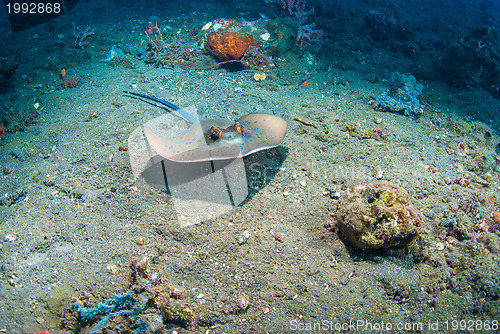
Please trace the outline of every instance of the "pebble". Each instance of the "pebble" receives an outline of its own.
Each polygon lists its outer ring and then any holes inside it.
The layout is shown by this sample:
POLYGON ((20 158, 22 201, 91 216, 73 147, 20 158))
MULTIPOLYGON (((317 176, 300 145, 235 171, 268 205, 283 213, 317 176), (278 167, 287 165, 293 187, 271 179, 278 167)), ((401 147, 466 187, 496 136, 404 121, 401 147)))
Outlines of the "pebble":
POLYGON ((116 275, 118 274, 119 270, 117 265, 113 264, 109 264, 108 266, 107 264, 107 269, 111 274, 116 275))
POLYGON ((240 236, 238 239, 238 242, 241 244, 243 244, 247 242, 249 238, 250 234, 248 230, 245 230, 240 236))
POLYGON ((437 243, 436 244, 436 250, 440 251, 444 250, 445 246, 443 243, 439 242, 437 243))
POLYGON ((300 185, 305 187, 306 185, 306 181, 303 180, 299 181, 299 183, 300 185))
POLYGON ((330 193, 330 197, 333 199, 339 199, 341 196, 342 195, 340 191, 336 190, 337 191, 333 191, 330 193))
POLYGON ((284 242, 284 237, 283 233, 275 233, 274 237, 276 241, 278 241, 282 243, 284 242))
POLYGON ((244 296, 239 296, 237 300, 237 304, 240 309, 243 310, 247 308, 249 304, 249 303, 248 299, 244 296))

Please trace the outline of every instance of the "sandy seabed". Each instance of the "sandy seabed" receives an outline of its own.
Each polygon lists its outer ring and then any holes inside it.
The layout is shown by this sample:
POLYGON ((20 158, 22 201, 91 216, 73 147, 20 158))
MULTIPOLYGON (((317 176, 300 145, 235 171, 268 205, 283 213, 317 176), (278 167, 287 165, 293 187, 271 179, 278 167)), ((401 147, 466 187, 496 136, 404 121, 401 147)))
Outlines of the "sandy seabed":
MULTIPOLYGON (((28 41, 40 58, 20 65, 13 79, 16 89, 2 95, 2 103, 37 116, 16 132, 9 132, 0 140, 1 196, 0 217, 1 255, 0 282, 0 329, 8 333, 34 333, 44 330, 54 333, 89 332, 97 322, 83 326, 72 306, 76 302, 89 307, 134 288, 131 284, 161 276, 162 282, 144 284, 143 290, 161 295, 179 311, 163 324, 163 332, 254 333, 304 331, 386 331, 467 330, 471 324, 487 331, 499 321, 499 264, 500 232, 492 214, 500 207, 497 136, 489 125, 462 117, 469 109, 498 110, 500 103, 481 90, 458 91, 434 82, 425 82, 421 100, 423 113, 416 118, 374 110, 374 97, 389 89, 390 66, 375 71, 371 64, 343 52, 330 66, 311 56, 286 53, 264 81, 254 81, 255 70, 195 69, 179 66, 155 68, 128 54, 130 63, 112 64, 104 62, 110 47, 135 32, 136 44, 123 49, 141 48, 139 32, 145 21, 131 19, 95 27, 100 33, 84 48, 71 48, 72 58, 66 58, 71 36, 60 42, 55 35, 20 35, 18 42, 28 41), (181 106, 195 105, 202 117, 227 117, 236 119, 250 112, 269 112, 288 120, 288 133, 281 146, 243 158, 249 194, 243 203, 209 220, 181 227, 170 193, 138 186, 132 171, 127 146, 132 131, 168 110, 122 94, 125 89, 165 99, 181 106), (366 181, 386 181, 405 189, 422 218, 418 239, 408 248, 383 251, 356 250, 339 234, 333 217, 339 198, 349 186, 366 181), (59 70, 65 67, 69 78, 78 78, 76 88, 60 87, 59 70), (315 126, 296 121, 295 116, 315 126), (306 77, 309 87, 299 83, 306 77)), ((122 332, 131 319, 116 317, 108 323, 109 332, 122 332)), ((401 57, 388 52, 379 56, 382 63, 398 63, 401 57)), ((209 194, 218 187, 207 185, 201 191, 209 194)), ((155 303, 148 312, 153 315, 162 307, 155 303)), ((202 27, 204 16, 195 23, 202 27)))

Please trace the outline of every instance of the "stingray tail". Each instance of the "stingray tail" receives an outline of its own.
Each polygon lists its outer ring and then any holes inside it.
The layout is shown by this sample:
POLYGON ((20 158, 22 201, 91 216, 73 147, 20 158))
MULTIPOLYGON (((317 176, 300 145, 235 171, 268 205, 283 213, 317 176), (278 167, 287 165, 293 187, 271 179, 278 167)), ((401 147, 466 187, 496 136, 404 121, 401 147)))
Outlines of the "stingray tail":
POLYGON ((160 103, 169 107, 175 110, 180 110, 181 108, 170 102, 165 100, 160 99, 155 97, 144 95, 145 94, 136 93, 128 91, 123 91, 124 93, 140 97, 154 101, 160 103))

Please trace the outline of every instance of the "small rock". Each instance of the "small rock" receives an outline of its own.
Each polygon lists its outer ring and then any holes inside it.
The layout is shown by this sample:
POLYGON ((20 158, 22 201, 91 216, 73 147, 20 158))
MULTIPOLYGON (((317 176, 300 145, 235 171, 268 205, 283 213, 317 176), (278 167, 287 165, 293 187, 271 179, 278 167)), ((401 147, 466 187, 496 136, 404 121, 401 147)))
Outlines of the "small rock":
POLYGON ((118 271, 118 266, 114 264, 109 264, 108 266, 107 264, 107 269, 111 274, 116 275, 117 275, 119 270, 118 271))
POLYGON ((46 186, 50 187, 55 185, 55 180, 53 179, 48 179, 50 180, 46 180, 44 183, 46 186))
POLYGON ((342 195, 340 191, 336 190, 330 192, 330 198, 333 199, 339 199, 341 196, 342 195))
POLYGON ((244 309, 248 308, 249 304, 248 298, 247 298, 244 296, 239 296, 237 300, 237 304, 240 310, 244 310, 244 309))
POLYGON ((283 233, 275 233, 274 237, 276 241, 278 241, 282 243, 284 242, 284 237, 283 233))
POLYGON ((302 180, 298 182, 300 183, 299 184, 304 187, 306 186, 306 181, 302 180))
POLYGON ((367 75, 367 79, 370 83, 374 83, 378 81, 378 79, 376 73, 370 73, 367 75))
POLYGON ((149 263, 148 258, 149 257, 143 257, 137 264, 137 270, 140 270, 145 271, 147 268, 149 263))
POLYGON ((246 243, 248 240, 250 235, 248 230, 246 230, 239 236, 238 241, 241 245, 242 244, 246 243))

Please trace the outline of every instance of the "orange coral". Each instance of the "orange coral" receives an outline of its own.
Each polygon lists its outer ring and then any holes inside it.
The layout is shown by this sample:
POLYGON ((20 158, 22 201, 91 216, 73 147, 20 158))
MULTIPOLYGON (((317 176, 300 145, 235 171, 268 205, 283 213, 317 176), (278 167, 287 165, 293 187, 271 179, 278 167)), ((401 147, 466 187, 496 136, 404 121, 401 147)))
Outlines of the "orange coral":
POLYGON ((207 38, 206 47, 209 52, 221 61, 232 60, 237 60, 241 58, 250 46, 256 45, 256 42, 253 36, 249 34, 240 34, 236 32, 224 31, 222 32, 214 32, 208 35, 207 38))
POLYGON ((492 217, 494 221, 496 224, 500 223, 500 212, 495 211, 495 212, 492 213, 492 217))

